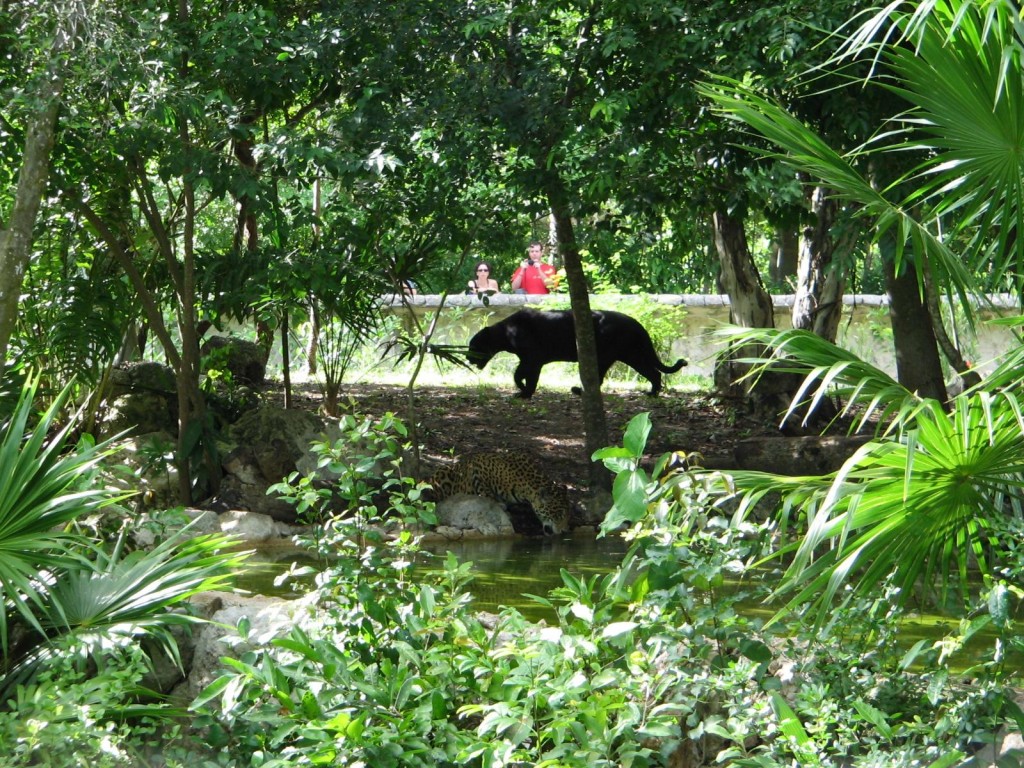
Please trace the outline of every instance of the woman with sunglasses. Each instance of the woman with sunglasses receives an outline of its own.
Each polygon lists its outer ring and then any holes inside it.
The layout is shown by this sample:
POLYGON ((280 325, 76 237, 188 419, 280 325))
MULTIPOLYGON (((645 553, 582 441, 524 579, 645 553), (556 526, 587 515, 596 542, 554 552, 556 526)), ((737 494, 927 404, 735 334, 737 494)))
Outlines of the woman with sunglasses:
POLYGON ((492 295, 500 292, 499 283, 491 277, 491 269, 489 263, 481 261, 477 263, 475 270, 475 278, 468 282, 467 294, 476 295, 486 294, 487 295, 492 295))

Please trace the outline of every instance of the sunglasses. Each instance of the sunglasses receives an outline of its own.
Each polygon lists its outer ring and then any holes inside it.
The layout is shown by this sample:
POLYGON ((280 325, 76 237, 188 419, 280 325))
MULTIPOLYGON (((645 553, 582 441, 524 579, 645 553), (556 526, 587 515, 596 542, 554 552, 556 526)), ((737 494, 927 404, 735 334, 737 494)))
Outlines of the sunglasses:
POLYGON ((480 272, 489 272, 489 268, 481 267, 483 268, 479 268, 475 271, 480 272))

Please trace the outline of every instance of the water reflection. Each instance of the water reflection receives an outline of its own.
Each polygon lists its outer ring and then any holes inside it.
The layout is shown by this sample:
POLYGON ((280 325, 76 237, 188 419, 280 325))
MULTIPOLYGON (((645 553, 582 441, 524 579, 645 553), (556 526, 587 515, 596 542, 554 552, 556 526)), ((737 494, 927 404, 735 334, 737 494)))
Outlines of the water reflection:
POLYGON ((558 539, 548 538, 511 539, 494 541, 438 542, 422 545, 425 551, 443 559, 449 551, 461 562, 472 562, 474 578, 470 590, 474 596, 474 604, 482 611, 497 612, 503 606, 514 606, 530 619, 552 618, 550 610, 523 596, 529 594, 545 596, 552 589, 563 584, 560 573, 563 568, 578 576, 587 577, 609 573, 620 564, 628 548, 627 542, 617 536, 595 539, 587 537, 558 539))
MULTIPOLYGON (((627 543, 617 535, 598 539, 587 537, 558 539, 549 537, 453 542, 429 542, 422 545, 425 567, 442 569, 441 562, 449 551, 461 562, 471 562, 474 579, 470 587, 475 606, 481 611, 498 612, 502 606, 515 606, 531 619, 554 618, 549 610, 522 595, 527 594, 546 596, 551 589, 563 585, 560 572, 563 568, 578 576, 587 577, 609 573, 620 564, 628 548, 627 543)), ((316 560, 307 551, 296 548, 278 548, 257 553, 255 560, 261 565, 258 571, 245 577, 238 586, 253 593, 281 597, 297 597, 313 582, 311 577, 303 584, 274 584, 275 579, 293 563, 315 566, 316 560)))
MULTIPOLYGON (((425 567, 442 569, 441 562, 449 551, 461 562, 471 562, 474 579, 469 589, 474 598, 474 605, 479 611, 497 612, 504 606, 514 607, 531 620, 546 620, 550 623, 556 619, 552 610, 524 596, 528 594, 546 596, 551 589, 562 586, 561 568, 584 578, 610 573, 620 564, 628 548, 627 543, 618 536, 597 539, 585 537, 560 539, 542 538, 423 543, 425 567)), ((304 585, 274 585, 274 579, 294 562, 315 565, 315 559, 302 549, 279 549, 263 553, 260 558, 266 565, 262 572, 246 577, 241 587, 258 594, 295 598, 312 584, 312 577, 304 585)), ((903 618, 898 645, 906 649, 919 639, 935 641, 956 628, 958 618, 935 608, 903 618)), ((992 646, 996 633, 990 626, 977 634, 954 668, 959 669, 977 659, 980 652, 992 646)), ((766 618, 775 611, 770 605, 745 603, 738 608, 748 617, 766 618)), ((759 578, 775 581, 781 577, 778 571, 764 571, 759 578)), ((1024 664, 1020 652, 1010 652, 1011 663, 1024 664)))

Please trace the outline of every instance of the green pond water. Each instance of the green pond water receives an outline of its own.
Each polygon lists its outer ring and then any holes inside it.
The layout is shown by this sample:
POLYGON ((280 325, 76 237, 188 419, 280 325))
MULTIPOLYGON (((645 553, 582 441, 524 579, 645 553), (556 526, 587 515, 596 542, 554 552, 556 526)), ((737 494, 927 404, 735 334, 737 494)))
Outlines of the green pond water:
MULTIPOLYGON (((555 618, 551 610, 526 596, 530 594, 546 596, 550 590, 563 584, 560 573, 563 568, 580 577, 607 574, 620 564, 628 548, 627 542, 616 536, 597 539, 586 537, 512 539, 493 541, 444 542, 423 545, 427 567, 434 561, 439 569, 446 554, 451 551, 461 562, 473 562, 474 580, 470 586, 475 605, 480 611, 497 612, 504 606, 514 607, 531 620, 546 620, 551 624, 555 618)), ((274 579, 294 561, 311 560, 303 551, 295 549, 259 553, 256 557, 267 565, 262 572, 248 578, 239 586, 254 593, 287 597, 299 595, 294 586, 273 584, 274 579)), ((936 641, 956 629, 960 619, 935 612, 923 612, 902 622, 899 645, 909 648, 920 639, 936 641)), ((956 667, 968 666, 976 654, 992 647, 992 632, 981 632, 958 661, 956 667)), ((750 616, 756 614, 766 618, 773 613, 772 607, 761 604, 750 604, 739 608, 750 616)), ((1014 661, 1024 667, 1024 657, 1014 653, 1014 661)), ((765 578, 773 578, 774 574, 765 572, 765 578)))
MULTIPOLYGON (((470 588, 476 606, 480 611, 496 612, 503 606, 515 607, 531 620, 552 619, 551 611, 523 595, 530 594, 545 596, 551 589, 562 585, 560 571, 564 568, 578 576, 588 577, 608 573, 620 564, 628 548, 626 542, 616 536, 598 539, 588 537, 557 539, 547 537, 485 541, 424 543, 426 567, 435 562, 440 570, 444 558, 450 551, 462 562, 473 562, 474 580, 470 588)), ((258 552, 255 559, 267 565, 261 571, 242 580, 238 586, 254 593, 290 597, 298 594, 293 585, 275 585, 273 580, 293 562, 312 562, 302 550, 289 550, 258 552)))

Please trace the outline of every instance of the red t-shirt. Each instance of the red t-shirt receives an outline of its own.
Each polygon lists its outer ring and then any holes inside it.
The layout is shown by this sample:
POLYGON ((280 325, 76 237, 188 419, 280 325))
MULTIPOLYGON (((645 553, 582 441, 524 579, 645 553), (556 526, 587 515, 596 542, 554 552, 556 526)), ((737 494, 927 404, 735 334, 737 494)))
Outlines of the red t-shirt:
POLYGON ((545 283, 545 277, 555 281, 557 272, 551 264, 541 263, 535 266, 517 268, 512 277, 513 282, 522 274, 523 278, 520 288, 528 294, 546 294, 551 293, 545 283))

